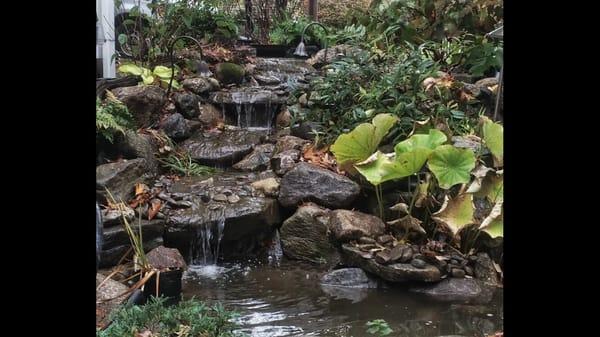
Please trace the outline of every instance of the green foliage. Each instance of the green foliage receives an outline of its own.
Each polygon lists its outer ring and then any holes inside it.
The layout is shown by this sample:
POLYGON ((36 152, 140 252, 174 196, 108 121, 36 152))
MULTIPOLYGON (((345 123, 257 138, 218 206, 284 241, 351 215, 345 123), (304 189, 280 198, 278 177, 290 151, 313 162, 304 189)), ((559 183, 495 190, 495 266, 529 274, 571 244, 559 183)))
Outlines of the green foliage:
MULTIPOLYGON (((142 14, 130 13, 130 18, 123 23, 127 26, 127 34, 118 36, 119 41, 131 42, 135 40, 142 41, 137 49, 132 51, 135 59, 147 61, 151 64, 167 56, 168 49, 175 36, 187 35, 199 39, 229 43, 234 41, 238 34, 238 28, 234 17, 220 10, 216 5, 217 1, 170 1, 160 0, 148 5, 152 9, 154 14, 150 17, 144 16, 144 24, 137 18, 142 14), (147 51, 147 55, 143 54, 142 49, 147 51)), ((181 48, 192 41, 181 40, 176 43, 175 48, 181 48)))
POLYGON ((490 120, 488 117, 482 117, 483 123, 482 130, 484 143, 488 147, 494 158, 495 166, 499 167, 503 166, 503 126, 490 120))
POLYGON ((116 99, 109 91, 107 94, 107 98, 104 103, 98 98, 96 100, 96 134, 99 135, 107 140, 111 143, 113 142, 115 133, 124 133, 126 130, 134 127, 133 118, 124 104, 116 99))
POLYGON ((378 114, 373 118, 372 123, 366 123, 358 125, 354 130, 347 134, 340 135, 336 141, 330 148, 336 157, 338 165, 344 166, 365 160, 375 151, 385 136, 397 121, 396 117, 389 114, 378 114))
POLYGON ((490 41, 483 37, 476 37, 474 42, 471 47, 466 51, 467 55, 464 64, 470 73, 475 76, 482 76, 491 70, 499 70, 503 62, 503 45, 502 41, 490 41))
POLYGON ((470 173, 475 167, 475 157, 473 151, 469 149, 460 149, 450 145, 442 145, 435 149, 429 159, 428 166, 431 171, 436 177, 441 188, 448 189, 457 184, 469 183, 470 179, 470 173))
POLYGON ((141 306, 125 305, 114 311, 111 315, 112 324, 105 329, 96 333, 96 337, 114 337, 133 336, 146 330, 150 331, 153 336, 195 336, 228 337, 233 336, 233 330, 235 326, 231 321, 237 314, 226 310, 220 305, 209 306, 199 301, 193 299, 182 301, 174 306, 166 306, 166 299, 152 297, 147 304, 141 306))
MULTIPOLYGON (((164 66, 156 66, 152 72, 148 69, 134 64, 122 64, 117 70, 122 73, 126 74, 130 74, 134 75, 141 76, 144 85, 150 85, 154 83, 158 80, 163 86, 168 86, 171 78, 172 69, 164 66)), ((174 79, 172 81, 172 88, 178 89, 182 86, 174 79)), ((177 70, 175 70, 174 74, 177 75, 177 70)))
POLYGON ((187 176, 200 176, 216 172, 216 169, 210 167, 204 166, 194 162, 190 156, 186 153, 173 153, 162 159, 158 159, 163 165, 166 168, 170 171, 176 174, 181 174, 187 176))
MULTIPOLYGON (((275 23, 269 35, 270 42, 274 44, 287 45, 292 45, 299 43, 304 29, 311 21, 305 17, 301 17, 293 19, 286 16, 285 18, 275 23)), ((315 44, 323 45, 323 43, 326 39, 327 35, 321 27, 313 25, 307 29, 304 39, 306 45, 315 44)))
POLYGON ((370 334, 375 335, 378 337, 386 336, 392 333, 393 331, 385 320, 381 319, 375 319, 377 320, 368 321, 366 324, 367 328, 367 332, 370 334))

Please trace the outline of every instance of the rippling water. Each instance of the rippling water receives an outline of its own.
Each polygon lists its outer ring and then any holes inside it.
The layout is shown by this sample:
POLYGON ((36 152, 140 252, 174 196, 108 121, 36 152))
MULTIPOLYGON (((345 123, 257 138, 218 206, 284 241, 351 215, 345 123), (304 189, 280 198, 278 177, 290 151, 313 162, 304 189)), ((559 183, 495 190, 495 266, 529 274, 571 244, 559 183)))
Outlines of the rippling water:
POLYGON ((432 302, 398 288, 376 289, 350 289, 320 286, 319 280, 323 272, 312 266, 283 260, 279 266, 249 262, 206 266, 191 266, 184 278, 184 297, 194 297, 207 301, 220 301, 228 308, 238 311, 241 315, 236 322, 240 325, 239 331, 255 337, 274 336, 367 336, 365 325, 368 320, 385 319, 394 331, 390 336, 432 337, 448 335, 481 336, 502 330, 503 325, 501 292, 490 304, 483 306, 472 306, 432 302))

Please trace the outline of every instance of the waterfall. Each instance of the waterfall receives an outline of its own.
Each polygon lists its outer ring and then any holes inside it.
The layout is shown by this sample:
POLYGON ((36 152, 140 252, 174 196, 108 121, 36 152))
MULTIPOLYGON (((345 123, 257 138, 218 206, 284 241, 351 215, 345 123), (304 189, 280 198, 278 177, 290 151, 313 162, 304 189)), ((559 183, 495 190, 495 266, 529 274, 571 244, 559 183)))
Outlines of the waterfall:
POLYGON ((276 229, 271 242, 268 253, 268 258, 269 264, 279 264, 280 261, 283 255, 280 239, 279 231, 276 229))
POLYGON ((225 217, 224 208, 220 208, 211 212, 211 221, 195 228, 195 235, 192 240, 191 251, 192 249, 192 264, 213 265, 217 263, 220 249, 220 243, 223 237, 225 222, 225 217))

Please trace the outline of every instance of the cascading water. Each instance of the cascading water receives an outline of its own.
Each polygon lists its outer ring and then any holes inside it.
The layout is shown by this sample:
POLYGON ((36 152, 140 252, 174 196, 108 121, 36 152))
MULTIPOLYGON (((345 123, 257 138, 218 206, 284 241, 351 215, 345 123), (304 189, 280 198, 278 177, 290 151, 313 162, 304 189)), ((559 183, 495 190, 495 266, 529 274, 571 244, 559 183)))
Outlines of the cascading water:
POLYGON ((283 251, 282 251, 280 239, 279 230, 276 229, 272 239, 271 245, 270 245, 268 253, 268 258, 269 264, 274 264, 279 265, 279 261, 280 262, 283 255, 283 251))
POLYGON ((202 226, 196 227, 196 234, 192 241, 193 241, 191 247, 192 264, 208 265, 212 265, 216 264, 219 256, 220 244, 223 236, 225 224, 225 219, 224 208, 218 208, 212 212, 211 217, 212 221, 202 226))

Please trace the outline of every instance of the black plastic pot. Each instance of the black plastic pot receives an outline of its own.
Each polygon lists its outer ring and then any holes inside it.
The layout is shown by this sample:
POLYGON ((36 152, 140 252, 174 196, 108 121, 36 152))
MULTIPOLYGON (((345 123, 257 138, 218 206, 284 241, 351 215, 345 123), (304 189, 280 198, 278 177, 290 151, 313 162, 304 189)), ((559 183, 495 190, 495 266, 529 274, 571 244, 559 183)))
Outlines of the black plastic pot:
MULTIPOLYGON (((158 295, 167 298, 166 305, 174 305, 180 302, 182 289, 182 277, 183 271, 180 269, 160 273, 160 277, 158 295)), ((148 299, 152 296, 156 296, 156 275, 154 275, 144 284, 144 296, 148 299)))

